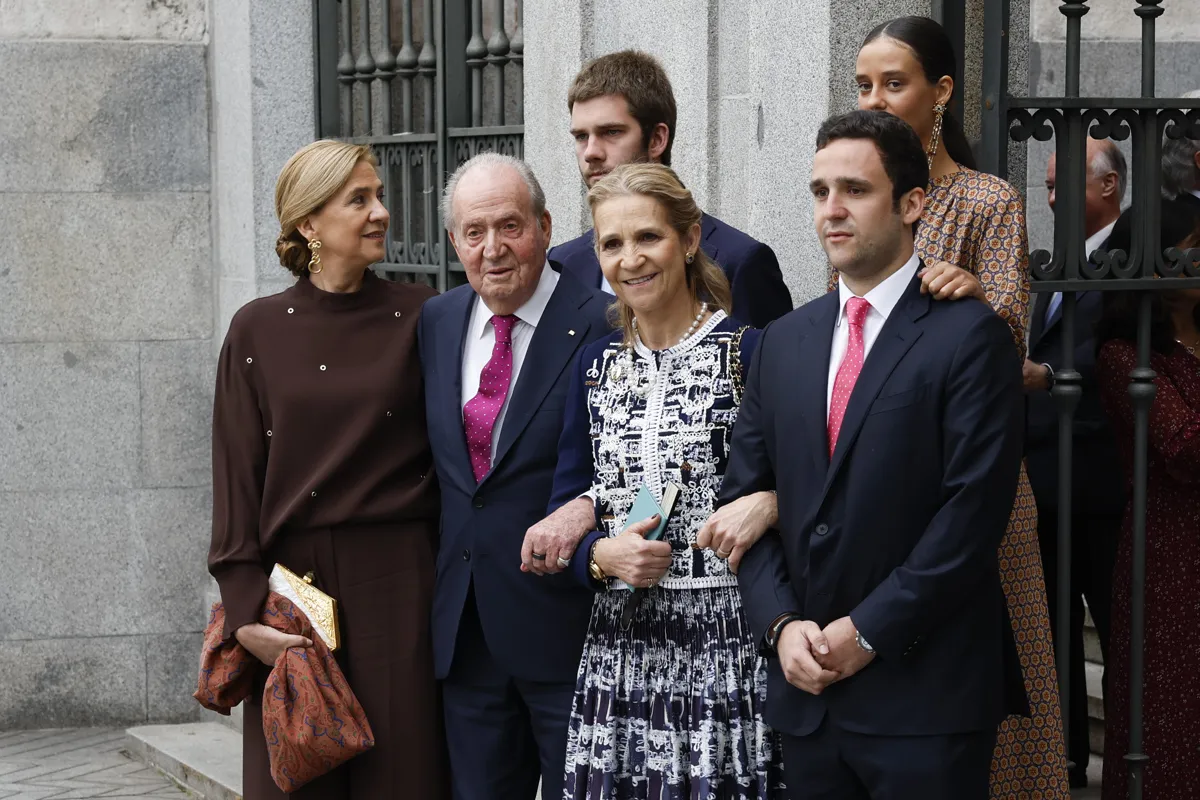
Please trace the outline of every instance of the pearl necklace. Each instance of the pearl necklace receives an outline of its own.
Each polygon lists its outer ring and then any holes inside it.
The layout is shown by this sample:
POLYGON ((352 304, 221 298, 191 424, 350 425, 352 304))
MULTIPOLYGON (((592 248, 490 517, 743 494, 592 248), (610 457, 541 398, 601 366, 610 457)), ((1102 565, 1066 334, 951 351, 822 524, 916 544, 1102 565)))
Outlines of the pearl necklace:
MULTIPOLYGON (((672 347, 666 349, 670 350, 685 342, 695 331, 699 327, 708 307, 706 302, 702 302, 699 311, 688 329, 672 347)), ((635 338, 637 336, 637 321, 636 317, 632 321, 632 327, 635 338)))
MULTIPOLYGON (((641 398, 647 397, 655 385, 655 375, 650 375, 648 381, 644 382, 640 380, 635 368, 633 354, 633 345, 626 348, 624 364, 614 364, 610 369, 609 378, 617 382, 627 375, 632 383, 631 390, 641 398)), ((666 353, 681 345, 691 337, 699 327, 708 309, 707 302, 702 302, 699 311, 688 329, 672 347, 666 349, 666 353)), ((637 330, 637 322, 636 317, 632 320, 632 330, 635 341, 639 341, 637 330)))

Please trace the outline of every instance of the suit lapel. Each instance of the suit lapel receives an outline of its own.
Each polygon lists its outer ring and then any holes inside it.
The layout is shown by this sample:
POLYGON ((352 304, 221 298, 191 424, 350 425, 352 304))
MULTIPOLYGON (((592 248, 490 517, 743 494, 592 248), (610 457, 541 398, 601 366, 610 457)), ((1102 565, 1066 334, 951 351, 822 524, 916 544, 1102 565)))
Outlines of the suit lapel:
POLYGON ((578 278, 587 286, 596 289, 600 288, 602 284, 602 271, 595 251, 594 242, 595 233, 593 228, 585 234, 586 259, 587 270, 578 278))
POLYGON ((718 259, 719 249, 717 245, 717 240, 714 236, 716 230, 716 226, 713 218, 706 214, 702 214, 701 227, 701 247, 711 260, 719 264, 718 259))
POLYGON ((920 293, 920 280, 914 279, 884 324, 868 355, 852 391, 838 436, 837 445, 831 461, 823 494, 828 491, 865 421, 871 406, 892 372, 924 331, 915 322, 927 312, 932 299, 920 293))
POLYGON ((576 290, 584 288, 573 283, 569 276, 563 275, 550 299, 534 332, 510 398, 498 441, 492 471, 501 463, 515 441, 526 428, 540 408, 543 401, 582 344, 587 341, 590 324, 580 310, 589 294, 576 290))
POLYGON ((806 445, 813 455, 817 474, 827 473, 829 465, 828 444, 828 376, 834 329, 840 307, 840 299, 837 292, 831 292, 821 299, 810 318, 811 330, 799 344, 797 375, 810 377, 803 382, 799 402, 807 438, 806 445))
POLYGON ((1048 320, 1044 321, 1042 333, 1042 338, 1051 330, 1055 327, 1062 321, 1063 313, 1063 306, 1065 302, 1065 296, 1060 301, 1058 306, 1048 320))
POLYGON ((464 489, 469 493, 474 491, 475 482, 467 447, 462 414, 462 362, 465 352, 465 339, 476 296, 475 292, 465 291, 459 293, 454 299, 452 307, 447 311, 448 330, 440 345, 442 349, 438 354, 438 363, 447 366, 438 373, 439 393, 443 400, 440 412, 448 416, 448 429, 454 433, 451 445, 451 464, 464 489))
POLYGON ((1046 332, 1045 316, 1052 293, 1048 292, 1039 292, 1036 298, 1030 323, 1030 333, 1029 350, 1033 350, 1046 332))

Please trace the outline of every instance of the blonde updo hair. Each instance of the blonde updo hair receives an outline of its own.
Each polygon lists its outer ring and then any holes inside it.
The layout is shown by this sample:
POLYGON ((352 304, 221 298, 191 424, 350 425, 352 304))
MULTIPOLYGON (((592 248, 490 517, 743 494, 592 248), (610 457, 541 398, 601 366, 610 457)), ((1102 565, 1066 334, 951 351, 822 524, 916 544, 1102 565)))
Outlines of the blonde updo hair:
MULTIPOLYGON (((619 166, 589 189, 587 199, 593 217, 598 206, 614 197, 632 195, 652 198, 666 211, 669 224, 682 240, 686 239, 692 226, 700 224, 702 215, 691 194, 671 168, 654 163, 636 163, 619 166)), ((685 264, 686 281, 695 303, 707 302, 714 311, 717 307, 730 314, 732 303, 732 293, 728 280, 723 271, 698 245, 692 264, 685 264)), ((625 343, 632 346, 634 312, 618 298, 613 305, 615 320, 623 330, 625 343)), ((594 245, 599 258, 599 239, 594 245)))
POLYGON ((297 276, 305 276, 311 256, 306 238, 298 231, 298 225, 328 202, 346 183, 356 166, 363 160, 377 168, 378 161, 369 147, 332 140, 319 140, 300 149, 285 164, 278 177, 275 194, 275 207, 281 230, 275 247, 282 265, 297 276))

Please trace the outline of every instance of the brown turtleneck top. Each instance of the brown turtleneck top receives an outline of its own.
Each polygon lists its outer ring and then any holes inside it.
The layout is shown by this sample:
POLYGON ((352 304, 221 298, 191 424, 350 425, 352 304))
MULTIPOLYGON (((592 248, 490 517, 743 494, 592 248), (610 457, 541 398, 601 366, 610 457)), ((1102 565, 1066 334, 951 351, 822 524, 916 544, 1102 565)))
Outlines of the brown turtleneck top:
POLYGON ((226 612, 226 637, 242 625, 257 621, 267 594, 268 550, 288 529, 327 528, 356 524, 425 523, 436 532, 439 504, 427 435, 416 333, 420 306, 436 292, 424 285, 389 282, 368 271, 358 292, 342 294, 323 292, 304 277, 284 292, 250 302, 233 317, 218 361, 213 418, 213 526, 208 568, 218 583, 226 612))

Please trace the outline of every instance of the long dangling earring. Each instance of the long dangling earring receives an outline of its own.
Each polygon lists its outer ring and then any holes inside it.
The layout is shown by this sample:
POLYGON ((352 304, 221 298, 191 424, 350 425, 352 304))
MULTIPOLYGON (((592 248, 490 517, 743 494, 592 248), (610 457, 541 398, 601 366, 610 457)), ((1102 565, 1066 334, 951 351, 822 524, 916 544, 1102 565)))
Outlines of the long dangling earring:
POLYGON ((312 255, 308 267, 308 271, 313 274, 320 273, 322 269, 320 251, 322 244, 319 239, 314 238, 307 243, 312 255))
POLYGON ((944 115, 947 109, 946 105, 939 103, 934 107, 935 120, 930 139, 930 143, 927 152, 927 161, 929 169, 932 170, 934 159, 937 153, 939 147, 944 115))

